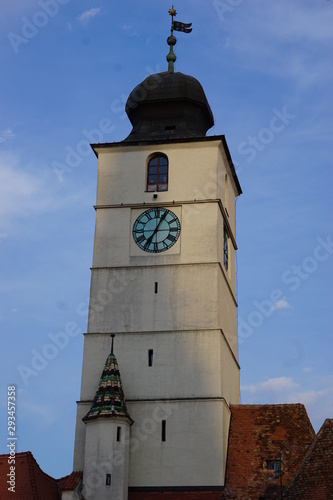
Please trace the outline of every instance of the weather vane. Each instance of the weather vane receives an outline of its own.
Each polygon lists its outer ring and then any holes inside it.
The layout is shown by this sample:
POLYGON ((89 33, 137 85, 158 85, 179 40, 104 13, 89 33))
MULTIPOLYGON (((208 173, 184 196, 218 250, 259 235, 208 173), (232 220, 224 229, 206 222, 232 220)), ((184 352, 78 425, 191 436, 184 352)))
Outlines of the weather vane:
POLYGON ((174 21, 174 17, 176 17, 177 13, 173 5, 171 9, 169 9, 169 14, 170 14, 172 18, 171 31, 171 35, 173 32, 173 30, 182 32, 187 33, 191 33, 192 29, 192 23, 185 23, 174 21))
POLYGON ((172 18, 171 27, 171 36, 168 37, 167 42, 170 47, 169 55, 168 53, 167 57, 168 65, 168 72, 173 73, 174 71, 174 63, 176 60, 176 56, 173 51, 173 46, 176 44, 177 40, 173 35, 173 31, 177 31, 187 33, 191 33, 192 29, 192 23, 185 23, 174 21, 174 17, 178 14, 177 13, 173 5, 169 12, 172 18))
POLYGON ((172 17, 172 23, 173 21, 173 16, 174 18, 177 14, 176 9, 175 11, 174 7, 173 5, 171 9, 169 9, 169 13, 172 17))

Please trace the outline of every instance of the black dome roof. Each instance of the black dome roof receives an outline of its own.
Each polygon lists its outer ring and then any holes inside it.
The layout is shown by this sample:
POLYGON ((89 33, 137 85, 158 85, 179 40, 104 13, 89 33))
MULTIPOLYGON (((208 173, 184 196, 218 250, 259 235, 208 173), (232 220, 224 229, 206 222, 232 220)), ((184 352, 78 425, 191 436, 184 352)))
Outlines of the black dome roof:
POLYGON ((149 76, 141 83, 133 89, 126 103, 126 112, 133 126, 132 132, 124 141, 141 141, 157 139, 200 137, 205 136, 207 131, 215 124, 212 112, 201 84, 194 78, 182 73, 164 72, 149 76))

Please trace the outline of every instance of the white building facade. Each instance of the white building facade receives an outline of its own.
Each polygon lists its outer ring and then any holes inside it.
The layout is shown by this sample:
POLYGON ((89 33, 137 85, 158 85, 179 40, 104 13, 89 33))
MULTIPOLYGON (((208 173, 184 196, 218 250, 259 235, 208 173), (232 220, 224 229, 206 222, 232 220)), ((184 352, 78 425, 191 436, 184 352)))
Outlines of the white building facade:
POLYGON ((123 142, 92 145, 98 160, 98 174, 94 252, 92 269, 88 330, 85 336, 80 400, 78 404, 74 462, 74 470, 86 470, 103 486, 99 495, 91 498, 111 498, 107 475, 120 466, 127 472, 129 493, 198 490, 203 492, 222 489, 224 484, 230 414, 229 405, 239 403, 239 369, 237 354, 235 201, 241 190, 224 136, 206 136, 206 132, 213 124, 213 118, 201 85, 191 77, 170 71, 149 77, 132 92, 127 105, 127 112, 133 125, 133 132, 123 142), (128 450, 120 461, 114 454, 114 438, 106 437, 104 446, 95 444, 123 425, 113 418, 97 419, 94 423, 81 420, 90 412, 104 364, 110 349, 110 334, 115 334, 114 350, 118 361, 131 426, 127 420, 121 439, 128 450))

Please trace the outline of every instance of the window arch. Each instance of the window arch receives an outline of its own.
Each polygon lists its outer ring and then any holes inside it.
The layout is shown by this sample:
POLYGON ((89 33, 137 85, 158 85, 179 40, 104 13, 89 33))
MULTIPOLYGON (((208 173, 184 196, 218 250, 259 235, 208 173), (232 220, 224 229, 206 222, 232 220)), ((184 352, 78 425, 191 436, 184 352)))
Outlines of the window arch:
POLYGON ((147 176, 147 192, 164 191, 168 191, 168 160, 167 156, 161 153, 155 153, 150 159, 148 163, 147 176))

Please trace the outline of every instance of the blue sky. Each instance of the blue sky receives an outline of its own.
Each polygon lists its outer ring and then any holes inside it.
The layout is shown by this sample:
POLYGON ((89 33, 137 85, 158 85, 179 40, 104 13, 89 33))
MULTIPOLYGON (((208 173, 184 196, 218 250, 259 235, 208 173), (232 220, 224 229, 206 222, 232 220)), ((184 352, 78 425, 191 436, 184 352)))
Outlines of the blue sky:
MULTIPOLYGON (((83 344, 93 247, 97 161, 87 142, 111 142, 125 139, 131 128, 123 110, 128 93, 149 74, 166 70, 167 39, 170 25, 170 1, 126 0, 122 2, 58 0, 22 0, 1 6, 0 155, 0 247, 1 263, 0 310, 1 345, 0 396, 2 439, 0 451, 6 453, 6 386, 17 385, 17 434, 19 451, 31 450, 44 471, 58 478, 72 471, 76 402, 79 398, 83 344), (64 343, 56 345, 54 339, 62 337, 64 343)), ((333 0, 301 0, 270 2, 263 0, 180 0, 176 5, 179 21, 194 23, 192 35, 178 34, 176 70, 196 77, 202 83, 216 120, 208 135, 225 133, 244 194, 237 201, 239 357, 241 368, 241 399, 243 403, 303 402, 317 431, 326 417, 333 417, 332 315, 333 247, 332 212, 332 32, 333 0)))

